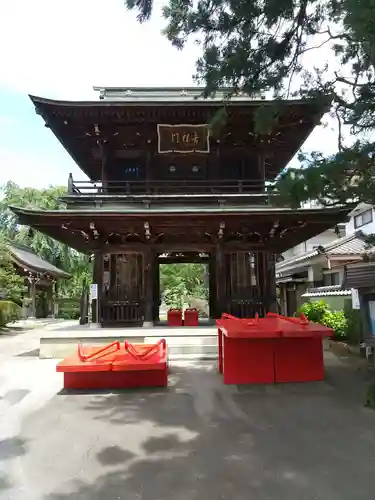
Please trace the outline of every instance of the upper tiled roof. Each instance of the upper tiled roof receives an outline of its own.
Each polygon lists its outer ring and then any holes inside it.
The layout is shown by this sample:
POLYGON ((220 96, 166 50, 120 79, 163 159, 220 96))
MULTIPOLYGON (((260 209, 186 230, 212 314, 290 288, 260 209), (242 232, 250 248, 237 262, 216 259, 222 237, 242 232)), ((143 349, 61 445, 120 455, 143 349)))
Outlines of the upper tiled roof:
MULTIPOLYGON (((197 100, 203 101, 203 87, 125 87, 97 87, 95 86, 93 90, 99 92, 99 99, 109 101, 144 102, 167 101, 185 102, 189 102, 197 100)), ((206 103, 213 102, 220 102, 226 99, 233 89, 229 88, 221 88, 213 95, 204 100, 206 103)), ((231 102, 252 102, 264 98, 260 95, 255 95, 254 98, 242 93, 231 95, 231 102)))

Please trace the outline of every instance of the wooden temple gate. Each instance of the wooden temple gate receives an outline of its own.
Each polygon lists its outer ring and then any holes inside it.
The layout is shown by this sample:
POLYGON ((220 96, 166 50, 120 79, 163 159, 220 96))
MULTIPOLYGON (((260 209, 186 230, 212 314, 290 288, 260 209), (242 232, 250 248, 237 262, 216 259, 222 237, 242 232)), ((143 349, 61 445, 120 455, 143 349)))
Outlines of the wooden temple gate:
POLYGON ((273 191, 269 188, 294 155, 324 113, 329 102, 322 98, 271 102, 238 95, 226 104, 225 122, 213 132, 210 124, 227 99, 228 89, 221 89, 208 99, 203 98, 203 89, 115 89, 99 88, 102 100, 90 102, 65 102, 31 97, 37 112, 90 180, 78 182, 69 176, 67 195, 61 198, 67 208, 56 211, 11 207, 21 223, 33 227, 81 252, 95 256, 93 282, 98 284, 98 303, 93 306, 93 320, 104 325, 150 325, 158 319, 160 297, 159 258, 163 252, 206 252, 209 271, 210 317, 217 318, 225 311, 244 318, 276 310, 275 256, 344 220, 351 207, 292 209, 279 207, 273 191), (273 120, 261 132, 255 125, 262 109, 272 110, 273 120))
MULTIPOLYGON (((96 255, 95 278, 99 285, 99 321, 105 326, 139 326, 145 323, 150 325, 159 320, 160 290, 159 253, 151 248, 144 251, 121 251, 96 255)), ((263 251, 230 251, 219 245, 208 250, 207 262, 209 270, 209 302, 210 318, 217 318, 225 311, 241 317, 252 317, 257 313, 262 316, 268 311, 275 310, 276 305, 274 273, 274 254, 263 251)))

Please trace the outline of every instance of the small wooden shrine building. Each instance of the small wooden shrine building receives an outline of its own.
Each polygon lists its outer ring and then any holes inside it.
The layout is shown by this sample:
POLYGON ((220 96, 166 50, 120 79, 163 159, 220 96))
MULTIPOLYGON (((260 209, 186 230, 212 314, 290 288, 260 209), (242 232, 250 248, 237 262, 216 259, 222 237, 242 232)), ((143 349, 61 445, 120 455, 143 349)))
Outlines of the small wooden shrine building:
POLYGON ((104 325, 149 325, 158 320, 160 299, 159 264, 167 253, 169 262, 207 262, 209 267, 210 317, 215 318, 225 311, 240 316, 252 316, 276 309, 275 256, 346 219, 349 208, 337 207, 326 209, 286 209, 274 207, 267 187, 292 158, 322 117, 327 105, 317 100, 299 100, 278 102, 276 110, 274 101, 237 96, 225 105, 225 121, 218 131, 209 126, 218 110, 223 108, 224 92, 218 92, 214 98, 201 99, 202 89, 192 88, 96 88, 101 94, 98 102, 70 102, 31 97, 37 112, 90 180, 77 182, 70 175, 65 198, 66 209, 57 211, 33 210, 12 207, 19 220, 80 251, 95 255, 94 281, 99 287, 98 320, 104 325), (272 127, 262 131, 257 126, 260 113, 273 115, 272 127))
POLYGON ((25 277, 25 287, 27 287, 28 295, 30 302, 29 306, 23 311, 24 316, 37 317, 37 309, 36 300, 39 293, 46 292, 46 309, 43 315, 48 316, 54 316, 56 308, 56 284, 58 279, 69 279, 71 275, 53 265, 49 262, 41 258, 28 248, 14 243, 7 246, 9 257, 19 275, 25 277))

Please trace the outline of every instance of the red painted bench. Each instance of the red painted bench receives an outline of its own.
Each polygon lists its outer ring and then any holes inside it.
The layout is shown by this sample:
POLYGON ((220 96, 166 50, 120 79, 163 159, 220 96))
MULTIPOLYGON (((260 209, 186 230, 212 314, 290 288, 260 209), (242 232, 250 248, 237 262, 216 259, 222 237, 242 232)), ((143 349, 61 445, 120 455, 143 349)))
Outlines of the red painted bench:
POLYGON ((83 349, 82 345, 78 345, 77 352, 71 356, 58 363, 55 371, 64 373, 64 389, 117 389, 141 387, 166 387, 168 383, 168 363, 167 348, 165 338, 154 344, 131 344, 126 341, 122 345, 117 341, 103 347, 91 347, 83 349))

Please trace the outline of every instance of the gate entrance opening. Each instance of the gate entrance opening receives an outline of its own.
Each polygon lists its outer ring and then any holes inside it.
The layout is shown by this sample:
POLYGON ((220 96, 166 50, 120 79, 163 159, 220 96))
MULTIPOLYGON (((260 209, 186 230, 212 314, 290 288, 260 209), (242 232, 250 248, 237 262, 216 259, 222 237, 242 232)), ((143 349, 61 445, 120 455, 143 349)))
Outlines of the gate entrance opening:
POLYGON ((158 316, 153 321, 164 323, 167 319, 167 312, 169 308, 176 308, 184 310, 189 307, 197 309, 200 318, 205 324, 212 315, 210 308, 210 283, 209 254, 203 253, 184 253, 165 253, 158 256, 159 291, 158 304, 159 302, 158 316))

